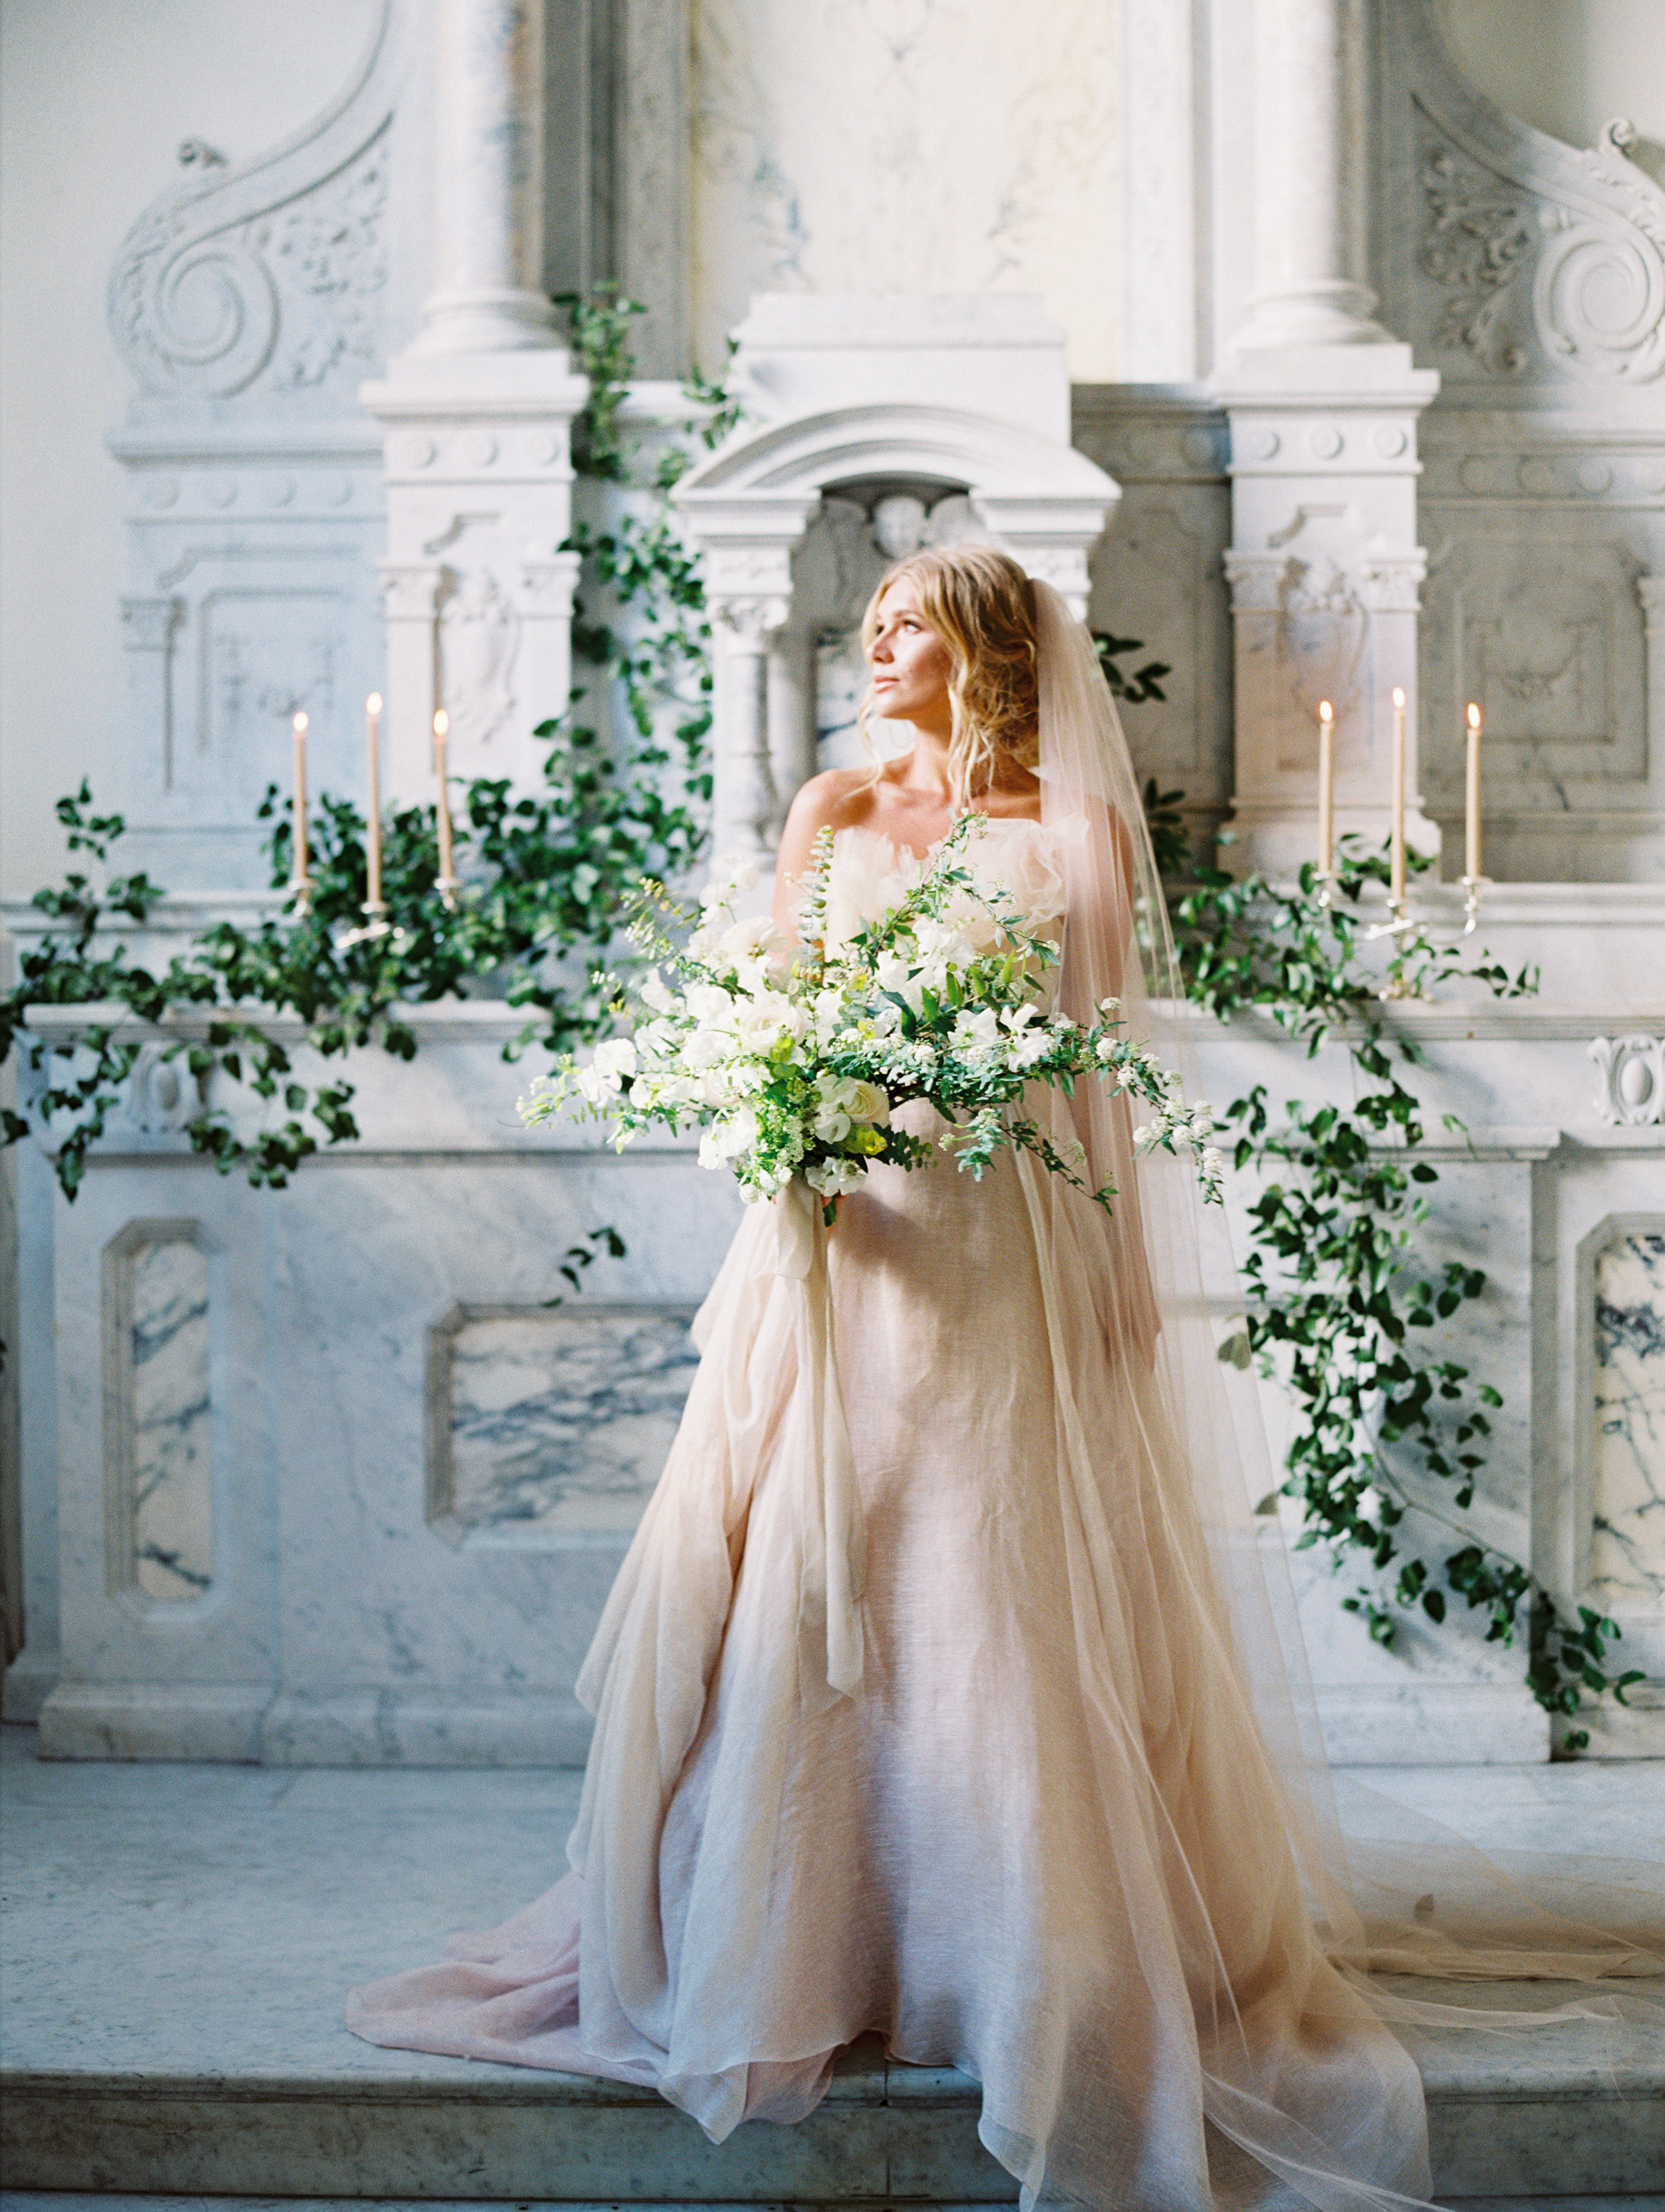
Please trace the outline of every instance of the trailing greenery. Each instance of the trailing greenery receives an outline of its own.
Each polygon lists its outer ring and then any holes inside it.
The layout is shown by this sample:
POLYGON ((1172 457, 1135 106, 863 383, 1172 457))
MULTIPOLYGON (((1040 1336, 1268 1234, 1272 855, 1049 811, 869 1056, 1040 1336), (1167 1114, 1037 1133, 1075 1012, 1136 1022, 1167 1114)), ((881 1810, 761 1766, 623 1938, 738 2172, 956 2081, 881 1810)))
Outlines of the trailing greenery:
MULTIPOLYGON (((586 676, 562 716, 538 727, 547 746, 540 788, 516 798, 506 782, 475 779, 455 806, 456 908, 441 896, 434 808, 395 808, 382 824, 387 935, 362 933, 366 825, 349 802, 325 795, 308 813, 312 911, 204 929, 158 973, 134 963, 110 922, 149 925, 166 895, 141 872, 107 873, 100 889, 81 867, 33 902, 50 923, 0 1004, 0 1061, 18 1044, 39 1084, 22 1087, 27 1115, 4 1109, 5 1141, 50 1123, 60 1186, 71 1199, 143 1048, 136 1034, 185 1014, 201 1035, 163 1042, 204 1102, 184 1130, 194 1151, 259 1184, 282 1185, 311 1152, 357 1136, 349 1081, 299 1079, 285 1038, 298 1036, 327 1063, 368 1045, 414 1057, 410 1005, 488 992, 527 1011, 509 1058, 535 1041, 558 1053, 599 1036, 612 1020, 607 994, 592 983, 641 877, 684 877, 701 852, 709 798, 710 640, 698 571, 678 532, 668 495, 696 451, 733 427, 737 405, 720 382, 690 380, 687 424, 636 437, 626 417, 635 303, 607 291, 562 299, 591 398, 572 428, 580 477, 612 488, 612 526, 578 520, 569 544, 582 557, 573 652, 586 676), (25 1026, 28 1006, 113 1003, 124 1016, 58 1044, 25 1026), (207 1087, 215 1075, 246 1086, 271 1109, 265 1127, 244 1136, 207 1087)), ((1262 1007, 1314 1054, 1328 1036, 1344 1039, 1361 1082, 1350 1109, 1289 1101, 1275 1114, 1262 1085, 1224 1110, 1238 1167, 1261 1170, 1245 1276, 1249 1319, 1222 1356, 1277 1368, 1298 1409, 1284 1491, 1301 1502, 1303 1544, 1365 1559, 1370 1576, 1342 1601, 1385 1645, 1412 1608, 1438 1625, 1453 1597, 1485 1613, 1489 1640, 1526 1643, 1528 1684, 1541 1704, 1566 1718, 1584 1699, 1640 1679, 1608 1668, 1617 1625, 1586 1607, 1570 1621, 1523 1565, 1480 1542, 1457 1516, 1471 1503, 1498 1395, 1456 1361, 1425 1353, 1423 1334, 1484 1294, 1485 1273, 1461 1261, 1423 1267, 1415 1250, 1437 1170, 1424 1157, 1413 1042, 1384 1029, 1376 976, 1360 956, 1360 895, 1386 864, 1347 843, 1333 906, 1320 906, 1311 869, 1291 889, 1193 868, 1181 800, 1150 781, 1143 799, 1160 866, 1179 884, 1173 915, 1188 996, 1218 1018, 1262 1007), (1450 1527, 1455 1547, 1437 1564, 1407 1553, 1400 1532, 1411 1504, 1450 1527)), ((97 812, 86 783, 58 805, 70 850, 106 869, 122 817, 97 812)), ((1102 633, 1095 640, 1108 684, 1128 707, 1163 698, 1164 662, 1123 670, 1140 642, 1102 633)), ((1468 969, 1419 940, 1399 963, 1413 989, 1461 975, 1506 996, 1532 987, 1486 962, 1468 969)), ((274 889, 289 881, 293 823, 275 787, 262 805, 274 889)), ((569 1248, 559 1272, 576 1289, 597 1253, 622 1250, 611 1230, 569 1248)))
MULTIPOLYGON (((1242 1268, 1249 1304, 1245 1328, 1222 1347, 1221 1358, 1279 1375, 1297 1411, 1283 1494, 1299 1499, 1303 1526, 1296 1548, 1327 1544, 1337 1561, 1363 1554, 1371 1575, 1340 1601, 1389 1646, 1404 1612, 1415 1607, 1437 1626, 1447 1618, 1448 1594, 1486 1614, 1487 1641, 1526 1644, 1528 1685, 1540 1705, 1565 1718, 1608 1689, 1621 1700, 1641 1671, 1611 1673, 1607 1648, 1621 1635, 1616 1622, 1585 1606, 1570 1620, 1526 1565, 1480 1540, 1455 1516, 1471 1504, 1499 1394, 1457 1360, 1433 1356, 1421 1334, 1483 1295, 1485 1272, 1458 1259, 1431 1271, 1416 1252, 1437 1170, 1417 1152, 1425 1136, 1422 1110, 1406 1074, 1423 1056, 1413 1039, 1384 1027, 1379 977, 1360 957, 1364 886, 1387 881, 1386 859, 1344 842, 1334 904, 1322 907, 1310 865, 1291 889, 1207 869, 1173 904, 1176 936, 1188 996, 1222 1021, 1249 1007, 1264 1009, 1313 1056, 1329 1036, 1344 1042, 1359 1079, 1350 1109, 1290 1099, 1275 1116, 1261 1084, 1223 1110, 1237 1168, 1257 1170, 1261 1190, 1249 1207, 1251 1246, 1242 1268), (1437 1563, 1407 1553, 1400 1530, 1412 1506, 1459 1540, 1437 1563)), ((1471 967, 1416 936, 1389 969, 1414 996, 1460 976, 1508 998, 1535 990, 1534 975, 1511 975, 1485 957, 1471 967)), ((1562 1747, 1583 1749, 1589 1731, 1567 1728, 1562 1747)))
MULTIPOLYGON (((297 1018, 307 1047, 328 1061, 373 1043, 408 1060, 418 1048, 408 1006, 489 991, 529 1012, 508 1058, 535 1041, 558 1053, 602 1034, 611 1017, 592 975, 642 876, 682 877, 703 846, 709 797, 710 639, 696 567, 677 533, 667 496, 696 441, 714 442, 733 422, 732 404, 718 384, 693 381, 684 433, 663 436, 653 477, 637 485, 620 418, 630 365, 627 329, 640 307, 606 291, 589 303, 568 300, 575 352, 592 378, 591 402, 573 428, 580 471, 627 495, 622 521, 607 533, 579 522, 569 544, 583 556, 573 649, 589 673, 562 717, 538 726, 547 746, 539 790, 516 799, 507 780, 474 779, 454 809, 455 864, 462 884, 453 910, 440 895, 435 809, 395 808, 383 820, 383 888, 390 931, 373 938, 361 929, 367 884, 364 819, 350 802, 325 794, 307 811, 311 912, 284 910, 251 927, 224 921, 200 933, 159 972, 135 963, 109 922, 151 923, 167 893, 142 872, 111 875, 100 890, 81 869, 32 901, 53 926, 22 957, 17 984, 0 1000, 0 1062, 20 1042, 30 1073, 46 1079, 22 1102, 54 1133, 58 1181, 71 1200, 143 1046, 131 1029, 194 1013, 203 1034, 162 1045, 204 1098, 213 1075, 245 1085, 282 1115, 245 1137, 222 1107, 204 1103, 183 1129, 193 1150, 256 1183, 280 1187, 310 1153, 358 1135, 348 1080, 299 1081, 285 1036, 297 1018), (27 1007, 100 1003, 119 1006, 122 1017, 56 1045, 25 1027, 27 1007), (622 708, 611 743, 582 714, 586 700, 611 696, 622 708)), ((70 851, 105 864, 125 826, 119 814, 97 814, 87 782, 57 805, 70 851)), ((272 786, 261 807, 274 890, 291 876, 293 810, 272 786)), ((29 1118, 6 1109, 5 1141, 27 1134, 29 1118)))

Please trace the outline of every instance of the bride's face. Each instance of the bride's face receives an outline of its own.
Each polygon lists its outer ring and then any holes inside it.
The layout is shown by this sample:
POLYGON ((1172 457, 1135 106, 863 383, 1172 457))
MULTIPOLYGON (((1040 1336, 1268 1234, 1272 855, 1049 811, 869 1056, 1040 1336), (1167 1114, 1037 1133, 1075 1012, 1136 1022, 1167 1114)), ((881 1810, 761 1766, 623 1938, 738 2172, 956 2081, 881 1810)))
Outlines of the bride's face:
POLYGON ((872 672, 872 711, 879 716, 908 721, 932 723, 940 719, 947 706, 952 659, 945 641, 924 618, 914 586, 904 577, 887 589, 878 606, 878 629, 866 649, 872 672))

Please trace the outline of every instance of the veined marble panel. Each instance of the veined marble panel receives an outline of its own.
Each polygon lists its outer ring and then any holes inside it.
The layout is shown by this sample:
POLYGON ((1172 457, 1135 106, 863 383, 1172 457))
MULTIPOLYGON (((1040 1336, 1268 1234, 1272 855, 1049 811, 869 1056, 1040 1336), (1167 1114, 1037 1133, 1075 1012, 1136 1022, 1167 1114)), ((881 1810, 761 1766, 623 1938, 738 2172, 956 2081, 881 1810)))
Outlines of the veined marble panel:
POLYGON ((128 1556, 118 1565, 118 1583, 151 1601, 169 1603, 198 1599, 210 1586, 213 1574, 213 1519, 208 1257, 195 1243, 174 1236, 139 1244, 125 1255, 126 1282, 119 1322, 126 1335, 125 1402, 117 1410, 125 1434, 119 1463, 126 1495, 117 1502, 128 1556))
POLYGON ((1595 1273, 1594 1383, 1595 1419, 1591 1581, 1603 1602, 1653 1605, 1665 1599, 1665 1220, 1657 1230, 1632 1227, 1615 1237, 1597 1258, 1595 1273))
POLYGON ((457 1540, 479 1530, 548 1537, 629 1534, 661 1472, 697 1362, 685 1307, 562 1311, 462 1309, 434 1334, 430 1518, 457 1540))

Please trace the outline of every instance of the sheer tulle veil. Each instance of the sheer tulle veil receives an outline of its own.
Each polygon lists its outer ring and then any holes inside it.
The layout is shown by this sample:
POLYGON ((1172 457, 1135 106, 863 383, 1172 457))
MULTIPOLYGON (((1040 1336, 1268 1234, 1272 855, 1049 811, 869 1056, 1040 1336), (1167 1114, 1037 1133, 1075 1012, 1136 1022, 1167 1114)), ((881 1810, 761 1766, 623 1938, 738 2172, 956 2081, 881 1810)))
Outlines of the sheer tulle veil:
MULTIPOLYGON (((1665 1900, 1649 1870, 1489 1859, 1451 1835, 1351 1788, 1345 1825, 1321 1737, 1281 1532, 1252 1507, 1274 1485, 1254 1380, 1218 1359, 1214 1315, 1230 1313, 1237 1278, 1222 1213, 1202 1206, 1190 1164, 1158 1152, 1133 1162, 1127 1101, 1092 1085, 1073 1099, 1048 1094, 1059 1136, 1075 1135, 1121 1194, 1109 1219, 1052 1176, 1030 1178, 1046 1279, 1079 1280, 1065 1248, 1094 1238, 1103 1309, 1090 1322, 1127 1346, 1127 1414, 1140 1430, 1132 1478, 1146 1486, 1140 1510, 1164 1525, 1150 1558, 1192 1588, 1154 1593, 1154 1647, 1133 1654, 1151 1769, 1150 1818, 1196 2023, 1207 2118, 1304 2199, 1330 2208, 1393 2203, 1428 2192, 1420 2090, 1387 2021, 1528 2031, 1519 2011, 1445 2008, 1381 1976, 1574 1979, 1665 1973, 1665 1900), (1195 1709, 1188 1686, 1218 1679, 1237 1682, 1255 1727, 1195 1709), (1187 1649, 1187 1638, 1212 1621, 1219 1649, 1187 1649)), ((1054 588, 1036 581, 1042 815, 1065 852, 1068 890, 1060 982, 1061 1009, 1085 1023, 1106 996, 1200 1095, 1171 937, 1130 756, 1091 641, 1054 588)), ((1085 1681, 1103 1680, 1102 1609, 1088 1601, 1114 1530, 1087 1526, 1101 1487, 1084 1481, 1074 1620, 1085 1681)), ((1632 1983, 1621 1992, 1583 1995, 1559 2015, 1665 2023, 1665 2008, 1632 1983)), ((1071 2168, 1094 2154, 1066 2114, 1051 2144, 1046 2194, 1077 2195, 1071 2168)), ((1130 1472, 1105 1465, 1102 1438, 1076 1435, 1073 1446, 1110 1481, 1130 1472)), ((1066 1344, 1085 1317, 1059 1314, 1057 1340, 1066 1344)))

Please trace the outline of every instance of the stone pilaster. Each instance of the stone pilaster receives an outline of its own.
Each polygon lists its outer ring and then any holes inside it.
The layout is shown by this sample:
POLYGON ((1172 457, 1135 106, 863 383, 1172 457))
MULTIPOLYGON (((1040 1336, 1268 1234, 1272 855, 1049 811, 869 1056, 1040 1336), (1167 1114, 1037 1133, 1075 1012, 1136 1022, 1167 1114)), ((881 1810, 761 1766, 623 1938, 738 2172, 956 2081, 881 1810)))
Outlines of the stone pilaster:
POLYGON ((388 801, 397 804, 432 798, 431 718, 441 705, 451 717, 451 765, 457 776, 504 775, 522 785, 536 780, 543 754, 532 728, 567 710, 570 684, 570 614, 577 562, 562 550, 571 530, 570 422, 588 390, 553 334, 551 305, 541 293, 543 14, 536 0, 440 0, 434 53, 437 221, 435 283, 415 341, 361 397, 382 423, 389 538, 381 568, 387 634, 388 801))
POLYGON ((1232 865, 1285 875, 1316 854, 1318 706, 1328 698, 1336 712, 1336 828, 1379 840, 1388 828, 1393 690, 1407 696, 1407 836, 1420 849, 1438 851, 1438 830, 1422 811, 1419 784, 1417 592, 1427 564, 1417 531, 1417 422, 1439 386, 1376 319, 1376 298, 1364 283, 1364 24, 1361 0, 1259 0, 1256 94, 1257 291, 1214 386, 1230 419, 1233 538, 1225 562, 1234 615, 1237 717, 1232 865))

